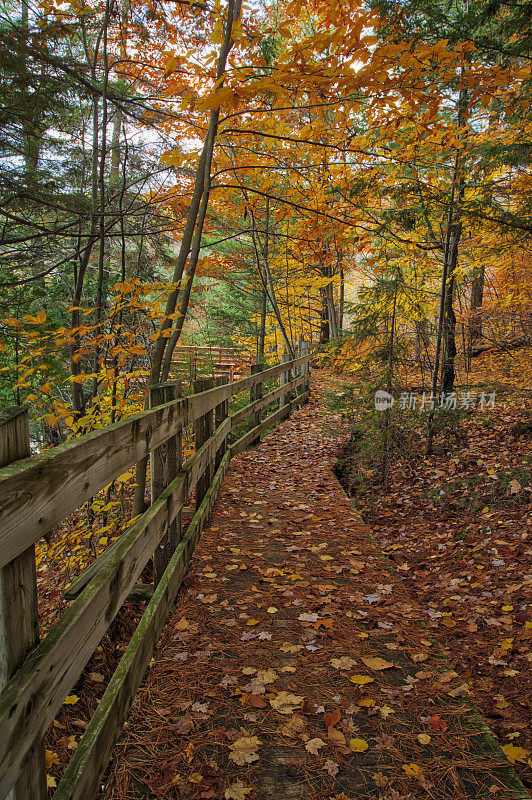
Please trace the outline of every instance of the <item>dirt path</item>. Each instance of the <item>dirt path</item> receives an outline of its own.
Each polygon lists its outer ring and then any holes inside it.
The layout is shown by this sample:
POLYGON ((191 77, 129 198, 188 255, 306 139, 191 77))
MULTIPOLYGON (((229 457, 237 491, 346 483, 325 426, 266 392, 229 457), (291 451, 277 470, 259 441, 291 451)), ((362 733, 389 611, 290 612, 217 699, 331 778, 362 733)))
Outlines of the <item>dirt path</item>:
POLYGON ((259 800, 379 798, 383 800, 489 798, 512 800, 527 797, 494 740, 481 732, 462 685, 423 626, 424 615, 392 571, 344 495, 329 467, 337 442, 324 426, 328 415, 315 400, 233 463, 166 630, 134 707, 127 728, 116 749, 110 775, 102 798, 216 798, 259 800))

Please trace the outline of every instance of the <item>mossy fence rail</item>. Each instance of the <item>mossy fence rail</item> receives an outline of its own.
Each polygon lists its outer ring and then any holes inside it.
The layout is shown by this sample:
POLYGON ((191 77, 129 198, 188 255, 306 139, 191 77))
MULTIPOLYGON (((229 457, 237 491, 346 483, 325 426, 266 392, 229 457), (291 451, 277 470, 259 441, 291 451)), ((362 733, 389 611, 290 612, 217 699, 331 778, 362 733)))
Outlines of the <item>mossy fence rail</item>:
POLYGON ((47 796, 44 742, 45 733, 126 599, 139 596, 152 597, 52 798, 89 800, 96 791, 182 581, 195 546, 214 503, 232 457, 260 440, 261 434, 308 400, 311 356, 305 343, 296 358, 266 369, 254 364, 249 376, 230 384, 228 377, 201 379, 195 383, 195 394, 180 398, 180 382, 152 387, 149 410, 30 458, 27 410, 19 409, 0 418, 0 553, 0 695, 0 800, 43 800, 47 796), (151 505, 69 589, 66 596, 73 601, 44 639, 40 642, 37 609, 35 543, 132 465, 149 455, 151 460, 151 505), (182 464, 181 439, 184 427, 195 425, 195 453, 182 464), (251 402, 229 416, 229 399, 249 390, 251 402), (150 559, 154 565, 152 587, 137 584, 150 559), (190 522, 183 535, 182 518, 187 515, 185 506, 195 488, 195 509, 188 512, 190 522), (247 432, 234 440, 248 419, 247 432))

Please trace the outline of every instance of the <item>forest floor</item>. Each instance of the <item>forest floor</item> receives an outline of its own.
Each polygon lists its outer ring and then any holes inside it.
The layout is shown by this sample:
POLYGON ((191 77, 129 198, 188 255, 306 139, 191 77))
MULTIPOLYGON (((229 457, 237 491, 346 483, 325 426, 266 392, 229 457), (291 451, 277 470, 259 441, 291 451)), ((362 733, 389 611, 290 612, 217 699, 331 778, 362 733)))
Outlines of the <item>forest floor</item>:
MULTIPOLYGON (((107 800, 150 798, 281 799, 354 798, 461 800, 465 798, 524 798, 508 761, 490 736, 483 734, 468 697, 469 677, 463 674, 464 654, 452 668, 438 645, 441 628, 426 610, 442 604, 444 579, 435 584, 430 602, 419 603, 405 583, 407 551, 393 569, 340 487, 331 469, 347 427, 321 403, 323 376, 315 372, 313 399, 266 438, 261 445, 234 460, 190 569, 120 741, 101 797, 107 800)), ((525 752, 513 738, 503 740, 508 759, 519 762, 525 752)), ((503 627, 516 616, 501 609, 503 627)))
MULTIPOLYGON (((532 437, 515 436, 512 427, 528 418, 530 404, 508 364, 503 368, 493 357, 480 368, 480 374, 506 377, 493 409, 471 410, 437 437, 434 456, 424 455, 425 418, 418 416, 417 442, 396 454, 390 464, 388 488, 386 493, 374 478, 352 489, 354 502, 386 556, 423 609, 427 625, 468 687, 475 703, 502 746, 511 743, 520 748, 514 767, 532 794, 532 497, 531 493, 532 437)), ((472 385, 478 396, 485 387, 472 385)))

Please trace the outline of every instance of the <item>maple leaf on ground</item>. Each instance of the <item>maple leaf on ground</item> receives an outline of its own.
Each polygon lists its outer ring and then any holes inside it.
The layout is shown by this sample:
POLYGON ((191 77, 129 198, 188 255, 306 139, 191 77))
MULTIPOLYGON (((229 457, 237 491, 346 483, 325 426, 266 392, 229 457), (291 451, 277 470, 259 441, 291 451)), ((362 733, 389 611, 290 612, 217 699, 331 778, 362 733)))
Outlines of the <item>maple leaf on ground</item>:
POLYGON ((257 737, 241 737, 228 747, 232 751, 229 756, 230 760, 240 766, 259 760, 257 750, 261 742, 257 737))
POLYGON ((245 800, 245 798, 252 790, 251 788, 245 787, 242 781, 238 781, 226 789, 224 794, 225 800, 245 800))
POLYGON ((522 763, 526 763, 529 751, 521 747, 518 747, 511 744, 507 744, 502 747, 503 752, 511 763, 514 764, 517 762, 522 763))
POLYGON ((193 721, 189 714, 181 716, 175 717, 171 723, 170 722, 169 728, 179 735, 183 735, 189 733, 193 726, 193 721))
POLYGON ((303 731, 306 725, 306 719, 298 714, 293 714, 288 721, 280 726, 279 731, 280 734, 289 738, 294 738, 303 731))
POLYGON ((331 760, 327 759, 324 764, 324 769, 330 776, 334 778, 338 774, 339 770, 338 764, 331 760))
POLYGON ((313 738, 306 743, 305 748, 306 750, 314 755, 318 756, 318 750, 323 747, 326 743, 322 739, 318 738, 313 738))
POLYGON ((258 670, 256 675, 256 679, 264 684, 271 684, 276 680, 278 676, 276 672, 272 669, 265 670, 258 670))
POLYGON ((298 707, 299 707, 304 699, 303 696, 299 696, 283 691, 281 691, 276 697, 271 699, 270 702, 272 708, 282 714, 291 714, 298 707))
POLYGON ((373 779, 375 783, 379 788, 383 788, 386 787, 389 782, 389 778, 385 775, 383 773, 379 772, 374 775, 373 779))
POLYGON ((339 658, 333 658, 330 662, 334 669, 349 670, 357 664, 356 660, 348 656, 343 656, 339 658))

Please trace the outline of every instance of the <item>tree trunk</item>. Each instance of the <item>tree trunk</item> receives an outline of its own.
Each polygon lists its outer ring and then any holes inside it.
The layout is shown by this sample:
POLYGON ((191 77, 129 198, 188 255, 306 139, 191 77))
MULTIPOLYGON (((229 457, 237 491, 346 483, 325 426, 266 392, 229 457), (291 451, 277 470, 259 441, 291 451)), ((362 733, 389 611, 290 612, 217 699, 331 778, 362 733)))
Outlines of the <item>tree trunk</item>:
POLYGON ((330 334, 329 311, 325 287, 321 287, 320 290, 321 301, 320 318, 320 336, 319 341, 320 345, 326 345, 330 340, 330 334))
POLYGON ((469 324, 469 341, 471 350, 476 340, 482 338, 482 315, 477 311, 482 307, 484 290, 485 270, 483 265, 473 279, 471 287, 471 301, 470 305, 471 313, 469 324))
MULTIPOLYGON (((219 106, 211 111, 208 130, 196 172, 192 199, 188 211, 187 220, 174 270, 172 282, 175 286, 169 296, 165 311, 165 317, 161 326, 161 333, 172 327, 174 322, 173 317, 177 304, 180 286, 189 254, 190 258, 187 274, 187 279, 180 305, 181 316, 176 320, 171 339, 161 336, 156 341, 152 356, 149 380, 149 387, 159 382, 164 360, 166 373, 172 353, 181 333, 191 291, 197 259, 199 254, 203 224, 207 207, 210 188, 210 171, 220 111, 219 106)), ((217 66, 216 81, 220 90, 223 86, 223 78, 229 53, 233 44, 232 33, 233 23, 240 18, 241 0, 229 0, 227 11, 224 41, 221 46, 217 66)), ((137 464, 135 480, 137 485, 133 505, 133 517, 144 512, 147 463, 146 457, 137 464)))

